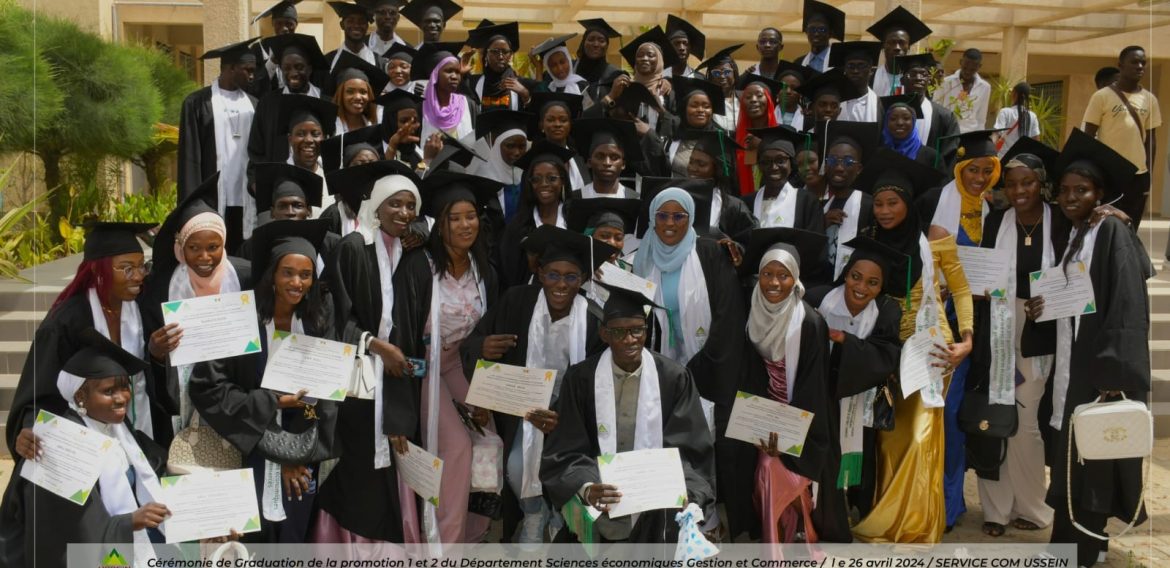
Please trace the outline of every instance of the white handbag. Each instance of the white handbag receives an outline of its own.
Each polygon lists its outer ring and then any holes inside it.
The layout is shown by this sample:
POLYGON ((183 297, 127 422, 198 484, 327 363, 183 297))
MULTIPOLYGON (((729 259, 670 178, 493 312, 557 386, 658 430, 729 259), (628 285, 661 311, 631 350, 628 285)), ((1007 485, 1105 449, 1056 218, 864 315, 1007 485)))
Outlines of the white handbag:
POLYGON ((1127 399, 1122 392, 1122 401, 1102 402, 1100 398, 1092 402, 1076 406, 1069 421, 1068 448, 1066 468, 1066 497, 1070 521, 1080 531, 1097 539, 1107 541, 1125 534, 1135 526, 1143 508, 1144 496, 1149 477, 1150 459, 1146 459, 1143 483, 1133 518, 1122 531, 1112 537, 1095 533, 1076 521, 1073 512, 1071 481, 1071 459, 1074 440, 1078 454, 1078 461, 1147 458, 1151 455, 1153 442, 1153 417, 1147 406, 1141 402, 1127 399))
POLYGON ((357 353, 346 396, 366 400, 373 400, 375 395, 375 370, 373 358, 375 355, 369 354, 366 349, 371 333, 363 332, 357 346, 357 353))

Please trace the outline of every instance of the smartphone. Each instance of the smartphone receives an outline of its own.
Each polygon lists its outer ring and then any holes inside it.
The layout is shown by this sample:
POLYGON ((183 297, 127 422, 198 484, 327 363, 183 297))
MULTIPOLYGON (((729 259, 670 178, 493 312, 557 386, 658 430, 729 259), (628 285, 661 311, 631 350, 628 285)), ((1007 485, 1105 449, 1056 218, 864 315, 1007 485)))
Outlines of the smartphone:
POLYGON ((427 361, 423 359, 406 357, 406 360, 409 366, 409 376, 420 379, 425 378, 427 374, 427 361))

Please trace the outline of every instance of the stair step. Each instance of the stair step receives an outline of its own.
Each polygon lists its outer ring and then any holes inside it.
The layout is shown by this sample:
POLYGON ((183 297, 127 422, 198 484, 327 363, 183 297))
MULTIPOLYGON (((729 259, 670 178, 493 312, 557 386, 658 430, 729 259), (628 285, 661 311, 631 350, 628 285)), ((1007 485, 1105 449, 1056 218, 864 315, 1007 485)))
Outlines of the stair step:
POLYGON ((30 348, 30 343, 26 341, 0 341, 0 374, 14 374, 19 375, 28 356, 30 348))
POLYGON ((48 310, 62 290, 64 286, 51 286, 38 285, 28 287, 27 291, 5 291, 0 288, 0 312, 27 311, 38 311, 43 312, 48 310))
POLYGON ((45 315, 45 311, 20 310, 22 311, 0 312, 0 338, 11 340, 32 341, 35 335, 36 330, 45 315))

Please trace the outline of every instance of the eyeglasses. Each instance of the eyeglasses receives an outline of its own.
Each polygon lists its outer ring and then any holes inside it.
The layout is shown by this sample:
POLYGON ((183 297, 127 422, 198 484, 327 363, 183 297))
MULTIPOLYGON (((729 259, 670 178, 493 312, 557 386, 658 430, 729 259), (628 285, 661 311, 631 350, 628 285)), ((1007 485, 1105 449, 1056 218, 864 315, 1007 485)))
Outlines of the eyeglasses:
POLYGON ((707 75, 712 78, 733 77, 733 70, 728 69, 726 70, 710 70, 707 75))
POLYGON ((547 272, 543 274, 543 279, 551 284, 556 284, 563 281, 568 285, 572 286, 580 283, 582 278, 580 274, 576 273, 563 274, 555 272, 547 272))
POLYGON ((560 175, 551 175, 547 176, 534 176, 530 178, 532 185, 555 185, 561 183, 562 179, 560 175))
POLYGON ((828 27, 823 25, 821 26, 811 26, 806 29, 807 33, 812 33, 821 34, 828 33, 828 27))
POLYGON ((837 156, 829 155, 824 160, 826 166, 831 167, 835 167, 842 164, 845 167, 851 167, 859 163, 859 161, 851 156, 847 156, 843 158, 838 158, 837 156))
POLYGON ((684 212, 678 212, 672 213, 660 211, 655 213, 655 218, 657 222, 664 223, 671 221, 675 223, 681 223, 687 221, 689 217, 689 214, 684 212))
POLYGON ((487 50, 490 56, 502 58, 509 58, 513 55, 513 51, 510 49, 504 49, 495 48, 487 50))
POLYGON ((610 336, 612 338, 618 341, 624 340, 627 336, 636 339, 643 338, 648 328, 644 325, 643 326, 639 326, 624 328, 607 327, 607 332, 610 336))
POLYGON ((113 268, 122 273, 126 279, 132 279, 136 273, 144 278, 150 274, 152 267, 152 261, 139 265, 127 265, 113 268))

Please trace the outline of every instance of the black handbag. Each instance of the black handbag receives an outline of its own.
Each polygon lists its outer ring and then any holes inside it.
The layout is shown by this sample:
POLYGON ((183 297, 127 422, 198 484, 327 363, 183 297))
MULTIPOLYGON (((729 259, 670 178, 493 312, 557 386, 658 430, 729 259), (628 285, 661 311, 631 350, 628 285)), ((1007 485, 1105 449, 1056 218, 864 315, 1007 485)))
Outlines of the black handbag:
POLYGON ((893 396, 887 381, 887 384, 879 387, 873 402, 872 412, 873 420, 872 419, 873 429, 881 431, 893 431, 895 424, 894 403, 893 396))
POLYGON ((468 512, 478 514, 487 517, 493 520, 498 520, 502 518, 502 494, 491 492, 473 492, 469 494, 468 507, 468 512))
POLYGON ((978 391, 967 391, 964 395, 957 417, 959 429, 969 436, 973 436, 1004 439, 1014 436, 1018 429, 1018 415, 1017 404, 1002 405, 989 403, 989 396, 986 392, 978 391))
POLYGON ((283 465, 300 465, 317 462, 329 457, 319 442, 319 421, 313 406, 305 406, 305 418, 311 421, 310 427, 304 431, 299 433, 288 432, 274 419, 270 422, 257 445, 256 452, 265 459, 283 465))

